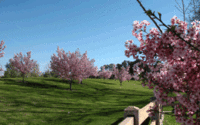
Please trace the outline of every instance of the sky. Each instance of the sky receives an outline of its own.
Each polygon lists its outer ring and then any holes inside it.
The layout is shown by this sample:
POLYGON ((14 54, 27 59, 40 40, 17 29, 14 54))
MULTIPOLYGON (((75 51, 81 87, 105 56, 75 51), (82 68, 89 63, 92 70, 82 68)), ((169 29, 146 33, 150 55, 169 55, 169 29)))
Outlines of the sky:
MULTIPOLYGON (((57 57, 57 47, 64 50, 66 53, 71 52, 75 52, 78 48, 81 55, 87 51, 88 60, 95 59, 94 65, 100 70, 100 67, 106 64, 121 64, 124 60, 131 61, 136 61, 132 56, 128 58, 125 55, 125 50, 127 50, 124 43, 128 40, 133 40, 137 47, 140 47, 140 41, 132 35, 133 23, 136 20, 140 22, 146 20, 150 22, 150 24, 147 28, 147 32, 152 28, 157 28, 150 18, 145 14, 142 8, 136 0, 83 0, 17 0, 0 0, 0 40, 5 42, 6 47, 3 52, 5 52, 4 57, 0 58, 0 64, 6 72, 6 63, 9 63, 9 59, 14 58, 14 54, 22 52, 22 54, 27 56, 27 52, 31 50, 31 58, 39 64, 39 71, 44 72, 48 69, 47 67, 51 60, 51 56, 55 53, 57 57)), ((183 20, 183 14, 177 9, 178 5, 174 0, 140 0, 146 10, 150 9, 155 12, 156 16, 158 17, 157 11, 162 14, 162 20, 165 24, 170 25, 170 21, 173 16, 177 16, 181 20, 183 20)), ((185 7, 188 6, 189 2, 188 0, 184 0, 185 7)), ((182 4, 181 0, 177 0, 177 1, 182 8, 182 4)), ((166 27, 161 26, 161 30, 165 31, 166 27)), ((161 24, 157 19, 156 23, 161 24)), ((144 37, 146 33, 142 33, 144 37)))

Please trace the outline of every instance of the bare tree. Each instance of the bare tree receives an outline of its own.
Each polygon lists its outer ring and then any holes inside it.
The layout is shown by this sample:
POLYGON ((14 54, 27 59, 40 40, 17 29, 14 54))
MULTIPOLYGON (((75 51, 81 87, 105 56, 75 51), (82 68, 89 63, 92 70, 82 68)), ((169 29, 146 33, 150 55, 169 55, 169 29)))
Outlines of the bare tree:
POLYGON ((190 15, 189 16, 189 21, 190 23, 196 20, 200 21, 200 1, 198 0, 195 1, 199 4, 197 6, 194 1, 195 0, 193 0, 193 4, 194 8, 193 6, 193 11, 189 11, 192 12, 194 12, 194 18, 193 16, 191 20, 190 15), (197 9, 197 10, 196 11, 196 9, 197 9))
POLYGON ((186 12, 190 4, 191 6, 193 2, 193 10, 190 10, 190 12, 186 14, 190 14, 191 14, 193 11, 195 16, 191 19, 190 16, 191 15, 189 15, 188 26, 192 26, 191 23, 191 22, 195 21, 195 19, 199 20, 200 18, 199 19, 200 15, 200 12, 199 14, 200 10, 195 10, 198 9, 199 9, 200 5, 200 1, 199 3, 200 0, 192 0, 190 2, 185 11, 184 6, 184 1, 182 0, 182 6, 183 8, 181 8, 177 1, 175 0, 176 2, 179 6, 178 10, 181 12, 179 9, 180 7, 180 9, 182 9, 182 10, 184 22, 186 18, 185 17, 186 12), (197 2, 198 4, 196 7, 197 2), (196 3, 194 2, 196 1, 196 3))
POLYGON ((179 9, 179 8, 181 9, 182 9, 183 17, 183 18, 185 22, 185 14, 188 8, 191 3, 190 3, 186 9, 185 11, 184 6, 184 1, 182 0, 182 4, 183 8, 180 7, 180 6, 177 1, 175 0, 175 1, 179 6, 179 7, 178 9, 176 6, 176 8, 181 12, 179 9))

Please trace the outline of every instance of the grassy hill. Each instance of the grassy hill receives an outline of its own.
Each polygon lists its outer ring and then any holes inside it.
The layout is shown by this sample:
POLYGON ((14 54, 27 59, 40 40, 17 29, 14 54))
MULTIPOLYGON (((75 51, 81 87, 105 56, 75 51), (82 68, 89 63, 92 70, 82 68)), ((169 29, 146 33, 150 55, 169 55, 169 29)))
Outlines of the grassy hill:
MULTIPOLYGON (((88 78, 83 80, 83 84, 78 84, 78 81, 74 81, 72 84, 72 91, 69 90, 69 83, 60 79, 56 78, 25 78, 26 83, 22 83, 22 78, 0 78, 0 124, 5 125, 11 124, 20 125, 24 124, 25 125, 46 125, 44 124, 53 125, 110 125, 119 124, 123 119, 124 109, 129 106, 136 106, 141 108, 150 102, 150 98, 154 95, 152 90, 148 89, 148 87, 142 87, 141 82, 137 81, 127 81, 123 82, 121 87, 119 81, 112 80, 108 79, 107 80, 101 79, 92 79, 88 78)), ((164 125, 171 124, 171 123, 176 124, 175 117, 169 117, 165 115, 166 121, 164 118, 164 125)), ((163 110, 166 111, 170 111, 173 109, 169 107, 164 107, 163 110)))

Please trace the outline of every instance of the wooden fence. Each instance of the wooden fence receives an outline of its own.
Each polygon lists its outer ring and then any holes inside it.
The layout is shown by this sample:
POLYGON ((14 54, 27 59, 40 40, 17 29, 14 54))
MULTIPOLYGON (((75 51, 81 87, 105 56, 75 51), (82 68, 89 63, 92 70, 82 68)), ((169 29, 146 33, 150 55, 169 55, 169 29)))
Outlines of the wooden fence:
MULTIPOLYGON (((139 108, 135 106, 131 106, 127 107, 124 111, 124 117, 125 119, 118 125, 140 125, 149 117, 148 114, 150 112, 145 112, 149 109, 150 105, 152 108, 155 104, 155 100, 156 98, 154 97, 152 97, 150 98, 151 102, 142 108, 140 110, 139 108)), ((154 118, 153 116, 153 118, 150 125, 162 125, 161 123, 163 119, 163 117, 162 113, 160 113, 161 112, 163 111, 163 108, 159 103, 159 114, 158 112, 154 118)))

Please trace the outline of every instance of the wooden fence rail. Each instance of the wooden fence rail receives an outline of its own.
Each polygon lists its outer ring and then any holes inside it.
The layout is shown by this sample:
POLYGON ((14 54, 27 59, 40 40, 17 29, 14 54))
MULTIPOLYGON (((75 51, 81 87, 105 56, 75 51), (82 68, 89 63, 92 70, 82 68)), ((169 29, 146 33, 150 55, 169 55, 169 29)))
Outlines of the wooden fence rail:
MULTIPOLYGON (((148 114, 150 112, 145 112, 149 109, 150 105, 152 108, 155 104, 155 97, 152 97, 150 98, 151 102, 142 108, 140 110, 139 108, 135 106, 131 106, 127 107, 124 111, 124 117, 125 119, 118 125, 140 125, 149 117, 148 114)), ((161 105, 159 105, 159 113, 156 114, 156 117, 154 117, 150 125, 161 125, 161 121, 163 120, 163 116, 162 116, 163 114, 161 113, 163 109, 161 105)))

